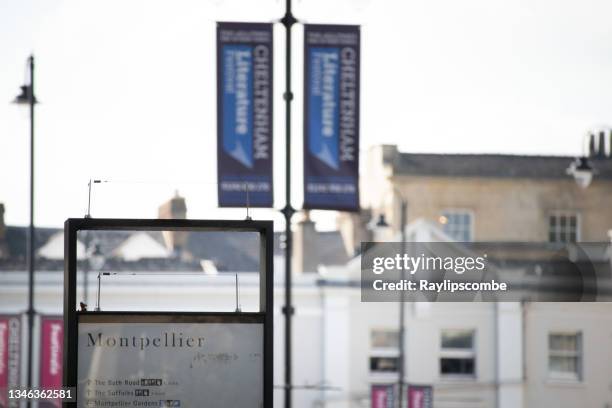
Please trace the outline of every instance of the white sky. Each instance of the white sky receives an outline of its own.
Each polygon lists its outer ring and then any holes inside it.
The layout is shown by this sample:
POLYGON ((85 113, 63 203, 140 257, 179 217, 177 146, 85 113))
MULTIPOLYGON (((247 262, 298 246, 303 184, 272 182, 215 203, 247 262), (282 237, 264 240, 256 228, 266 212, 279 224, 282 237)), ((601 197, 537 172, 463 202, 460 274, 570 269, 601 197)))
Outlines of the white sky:
MULTIPOLYGON (((216 209, 216 134, 215 21, 276 21, 283 13, 284 1, 274 0, 140 0, 0 0, 0 201, 5 203, 7 224, 28 223, 29 131, 26 109, 10 104, 24 82, 25 61, 30 52, 35 52, 38 105, 36 123, 36 223, 43 226, 60 226, 66 218, 84 216, 87 202, 87 182, 90 177, 112 180, 94 190, 92 215, 98 217, 156 217, 158 205, 170 197, 177 187, 186 198, 190 218, 241 217, 244 211, 216 209)), ((362 151, 372 144, 391 143, 408 152, 485 152, 580 155, 584 136, 590 128, 612 123, 612 1, 601 0, 295 0, 294 12, 301 21, 315 23, 350 23, 362 25, 362 82, 361 115, 362 151)), ((284 36, 281 25, 275 26, 275 170, 276 208, 284 205, 284 107, 282 99, 284 84, 284 36)), ((294 37, 294 183, 294 206, 301 207, 302 69, 302 34, 299 26, 294 37)), ((269 210, 255 210, 256 218, 279 217, 269 210)), ((331 216, 318 214, 329 225, 331 216)))

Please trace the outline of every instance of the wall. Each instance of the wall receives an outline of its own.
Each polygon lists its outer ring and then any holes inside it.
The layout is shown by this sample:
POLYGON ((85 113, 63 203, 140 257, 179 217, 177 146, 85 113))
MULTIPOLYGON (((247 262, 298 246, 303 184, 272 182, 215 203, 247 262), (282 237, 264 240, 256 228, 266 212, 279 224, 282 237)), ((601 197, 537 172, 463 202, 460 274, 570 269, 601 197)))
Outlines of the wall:
POLYGON ((472 210, 474 214, 474 239, 480 241, 513 241, 544 242, 548 241, 548 215, 554 210, 570 210, 580 213, 581 240, 587 242, 607 242, 607 231, 612 228, 612 212, 600 203, 612 202, 612 183, 594 182, 587 190, 582 190, 571 180, 544 180, 468 178, 416 177, 399 176, 394 178, 402 194, 408 201, 408 222, 421 217, 436 221, 444 209, 455 208, 472 210))
MULTIPOLYGON (((434 385, 434 402, 436 408, 464 408, 493 407, 495 403, 495 370, 494 305, 485 303, 416 303, 406 305, 406 323, 405 344, 406 348, 405 381, 409 383, 434 385), (476 378, 449 379, 441 377, 439 371, 440 345, 441 332, 445 329, 473 329, 476 333, 476 378)), ((368 395, 370 382, 397 382, 397 375, 373 375, 369 374, 368 359, 370 352, 370 330, 374 328, 385 328, 394 329, 398 328, 399 305, 395 303, 361 303, 358 297, 352 297, 351 310, 351 345, 352 367, 350 371, 351 389, 355 398, 368 395)))
MULTIPOLYGON (((612 303, 584 304, 532 303, 522 309, 518 303, 415 303, 406 305, 406 382, 421 384, 434 384, 435 408, 492 408, 497 406, 501 408, 577 407, 608 408, 612 405, 612 303), (582 330, 584 340, 584 381, 577 383, 550 382, 547 373, 547 340, 549 330, 582 330), (444 379, 439 376, 440 334, 443 329, 465 329, 476 330, 476 377, 472 379, 444 379), (521 350, 525 343, 525 356, 521 350), (523 365, 526 375, 523 382, 523 365)), ((294 360, 294 407, 299 408, 319 407, 334 408, 369 407, 369 386, 374 381, 396 382, 397 375, 372 376, 369 370, 370 330, 374 328, 398 328, 399 305, 395 303, 361 303, 359 288, 343 286, 321 287, 316 284, 317 274, 295 277, 294 360), (324 391, 316 387, 323 384, 332 388, 324 391)), ((130 307, 160 310, 231 310, 235 307, 233 280, 229 276, 214 285, 193 284, 194 276, 171 278, 156 286, 137 284, 132 277, 123 277, 122 283, 105 281, 102 287, 102 309, 130 307)), ((274 348, 275 406, 283 407, 284 355, 284 317, 280 310, 284 302, 282 281, 277 281, 275 288, 275 319, 274 348)), ((40 313, 61 314, 62 290, 62 273, 39 271, 37 275, 36 306, 40 313)), ((0 312, 22 312, 26 306, 26 272, 5 272, 1 274, 0 297, 0 312)), ((255 310, 258 298, 257 281, 253 276, 241 276, 241 303, 244 311, 255 310)), ((90 308, 95 302, 95 278, 91 275, 89 292, 90 308)))
POLYGON ((422 217, 436 222, 444 209, 466 209, 474 212, 474 241, 513 241, 548 242, 548 215, 554 210, 569 210, 579 212, 581 236, 580 240, 584 242, 605 242, 609 240, 608 231, 612 229, 612 212, 604 203, 612 203, 612 181, 595 177, 588 188, 580 189, 571 177, 548 179, 430 176, 413 176, 394 173, 394 163, 400 153, 392 146, 377 146, 370 149, 366 158, 366 170, 363 174, 361 188, 362 207, 373 209, 373 217, 382 212, 386 215, 389 224, 399 231, 400 193, 408 202, 408 223, 422 217))
POLYGON ((578 304, 558 303, 535 303, 527 305, 526 322, 526 407, 545 407, 572 408, 577 407, 600 408, 608 408, 612 406, 612 303, 582 303, 578 304), (583 373, 582 381, 563 381, 550 379, 548 373, 548 334, 552 331, 578 331, 582 331, 583 373))

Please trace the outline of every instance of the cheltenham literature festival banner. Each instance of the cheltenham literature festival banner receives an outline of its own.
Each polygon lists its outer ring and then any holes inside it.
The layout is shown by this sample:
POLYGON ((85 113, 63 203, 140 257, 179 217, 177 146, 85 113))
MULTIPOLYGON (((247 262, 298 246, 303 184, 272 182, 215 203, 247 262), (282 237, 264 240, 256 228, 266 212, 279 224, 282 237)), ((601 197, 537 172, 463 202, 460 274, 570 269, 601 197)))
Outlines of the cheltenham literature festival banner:
POLYGON ((217 152, 218 174, 218 203, 220 207, 269 207, 273 206, 272 145, 272 96, 273 92, 272 81, 273 51, 272 24, 252 23, 217 23, 217 152))
POLYGON ((352 25, 305 25, 304 44, 304 208, 349 211, 359 211, 358 171, 359 167, 359 89, 360 67, 360 27, 352 25))

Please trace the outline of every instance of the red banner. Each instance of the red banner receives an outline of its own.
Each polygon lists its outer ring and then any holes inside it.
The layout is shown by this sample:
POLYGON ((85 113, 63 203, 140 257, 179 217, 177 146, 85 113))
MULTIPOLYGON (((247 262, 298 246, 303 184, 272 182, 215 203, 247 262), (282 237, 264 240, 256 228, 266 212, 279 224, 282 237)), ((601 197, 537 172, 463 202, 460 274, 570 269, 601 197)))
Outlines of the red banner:
POLYGON ((371 408, 394 408, 394 385, 383 384, 385 385, 372 385, 371 390, 371 408))
MULTIPOLYGON (((8 400, 8 395, 5 391, 9 388, 18 386, 20 382, 20 355, 21 333, 21 324, 19 316, 0 316, 0 389, 4 390, 0 394, 0 408, 9 407, 8 400)), ((17 406, 17 402, 10 404, 10 406, 17 406)))
MULTIPOLYGON (((63 342, 63 321, 62 317, 43 317, 41 320, 41 348, 40 371, 40 387, 44 389, 58 389, 62 387, 63 342)), ((61 399, 54 401, 46 401, 44 406, 49 408, 54 407, 61 408, 61 399)))
POLYGON ((9 349, 8 345, 9 341, 9 323, 8 319, 4 318, 0 320, 0 391, 0 407, 5 407, 7 404, 7 396, 5 390, 8 386, 8 353, 9 349))
POLYGON ((432 386, 420 385, 409 385, 408 390, 408 408, 433 408, 433 390, 432 386))

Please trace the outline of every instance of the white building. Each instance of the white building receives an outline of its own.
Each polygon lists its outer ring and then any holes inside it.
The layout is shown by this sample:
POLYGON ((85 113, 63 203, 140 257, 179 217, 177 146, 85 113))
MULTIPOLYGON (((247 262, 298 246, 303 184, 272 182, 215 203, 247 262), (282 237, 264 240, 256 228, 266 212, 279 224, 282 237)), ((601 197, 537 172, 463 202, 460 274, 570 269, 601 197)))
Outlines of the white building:
MULTIPOLYGON (((406 303, 405 383, 433 385, 435 408, 520 407, 612 407, 612 303, 406 303)), ((294 317, 294 399, 296 407, 369 407, 371 384, 397 384, 398 330, 399 303, 361 303, 359 258, 354 258, 343 266, 319 267, 319 273, 298 273, 295 278, 294 295, 296 310, 294 317)), ((104 276, 102 283, 101 306, 103 310, 202 310, 235 311, 235 275, 219 273, 218 275, 104 276)), ((281 312, 283 301, 282 258, 276 257, 275 289, 275 406, 282 406, 284 317, 281 312)), ((62 300, 62 271, 36 272, 36 310, 41 314, 60 315, 62 300)), ((21 271, 0 271, 0 309, 4 313, 19 313, 26 309, 26 274, 21 271)), ((251 271, 240 274, 240 306, 243 311, 256 310, 258 299, 258 278, 251 271)), ((125 239, 124 256, 160 251, 155 240, 138 238, 125 239)), ((416 224, 419 234, 443 234, 426 223, 416 224)), ((95 272, 91 272, 88 299, 96 299, 95 272)))

